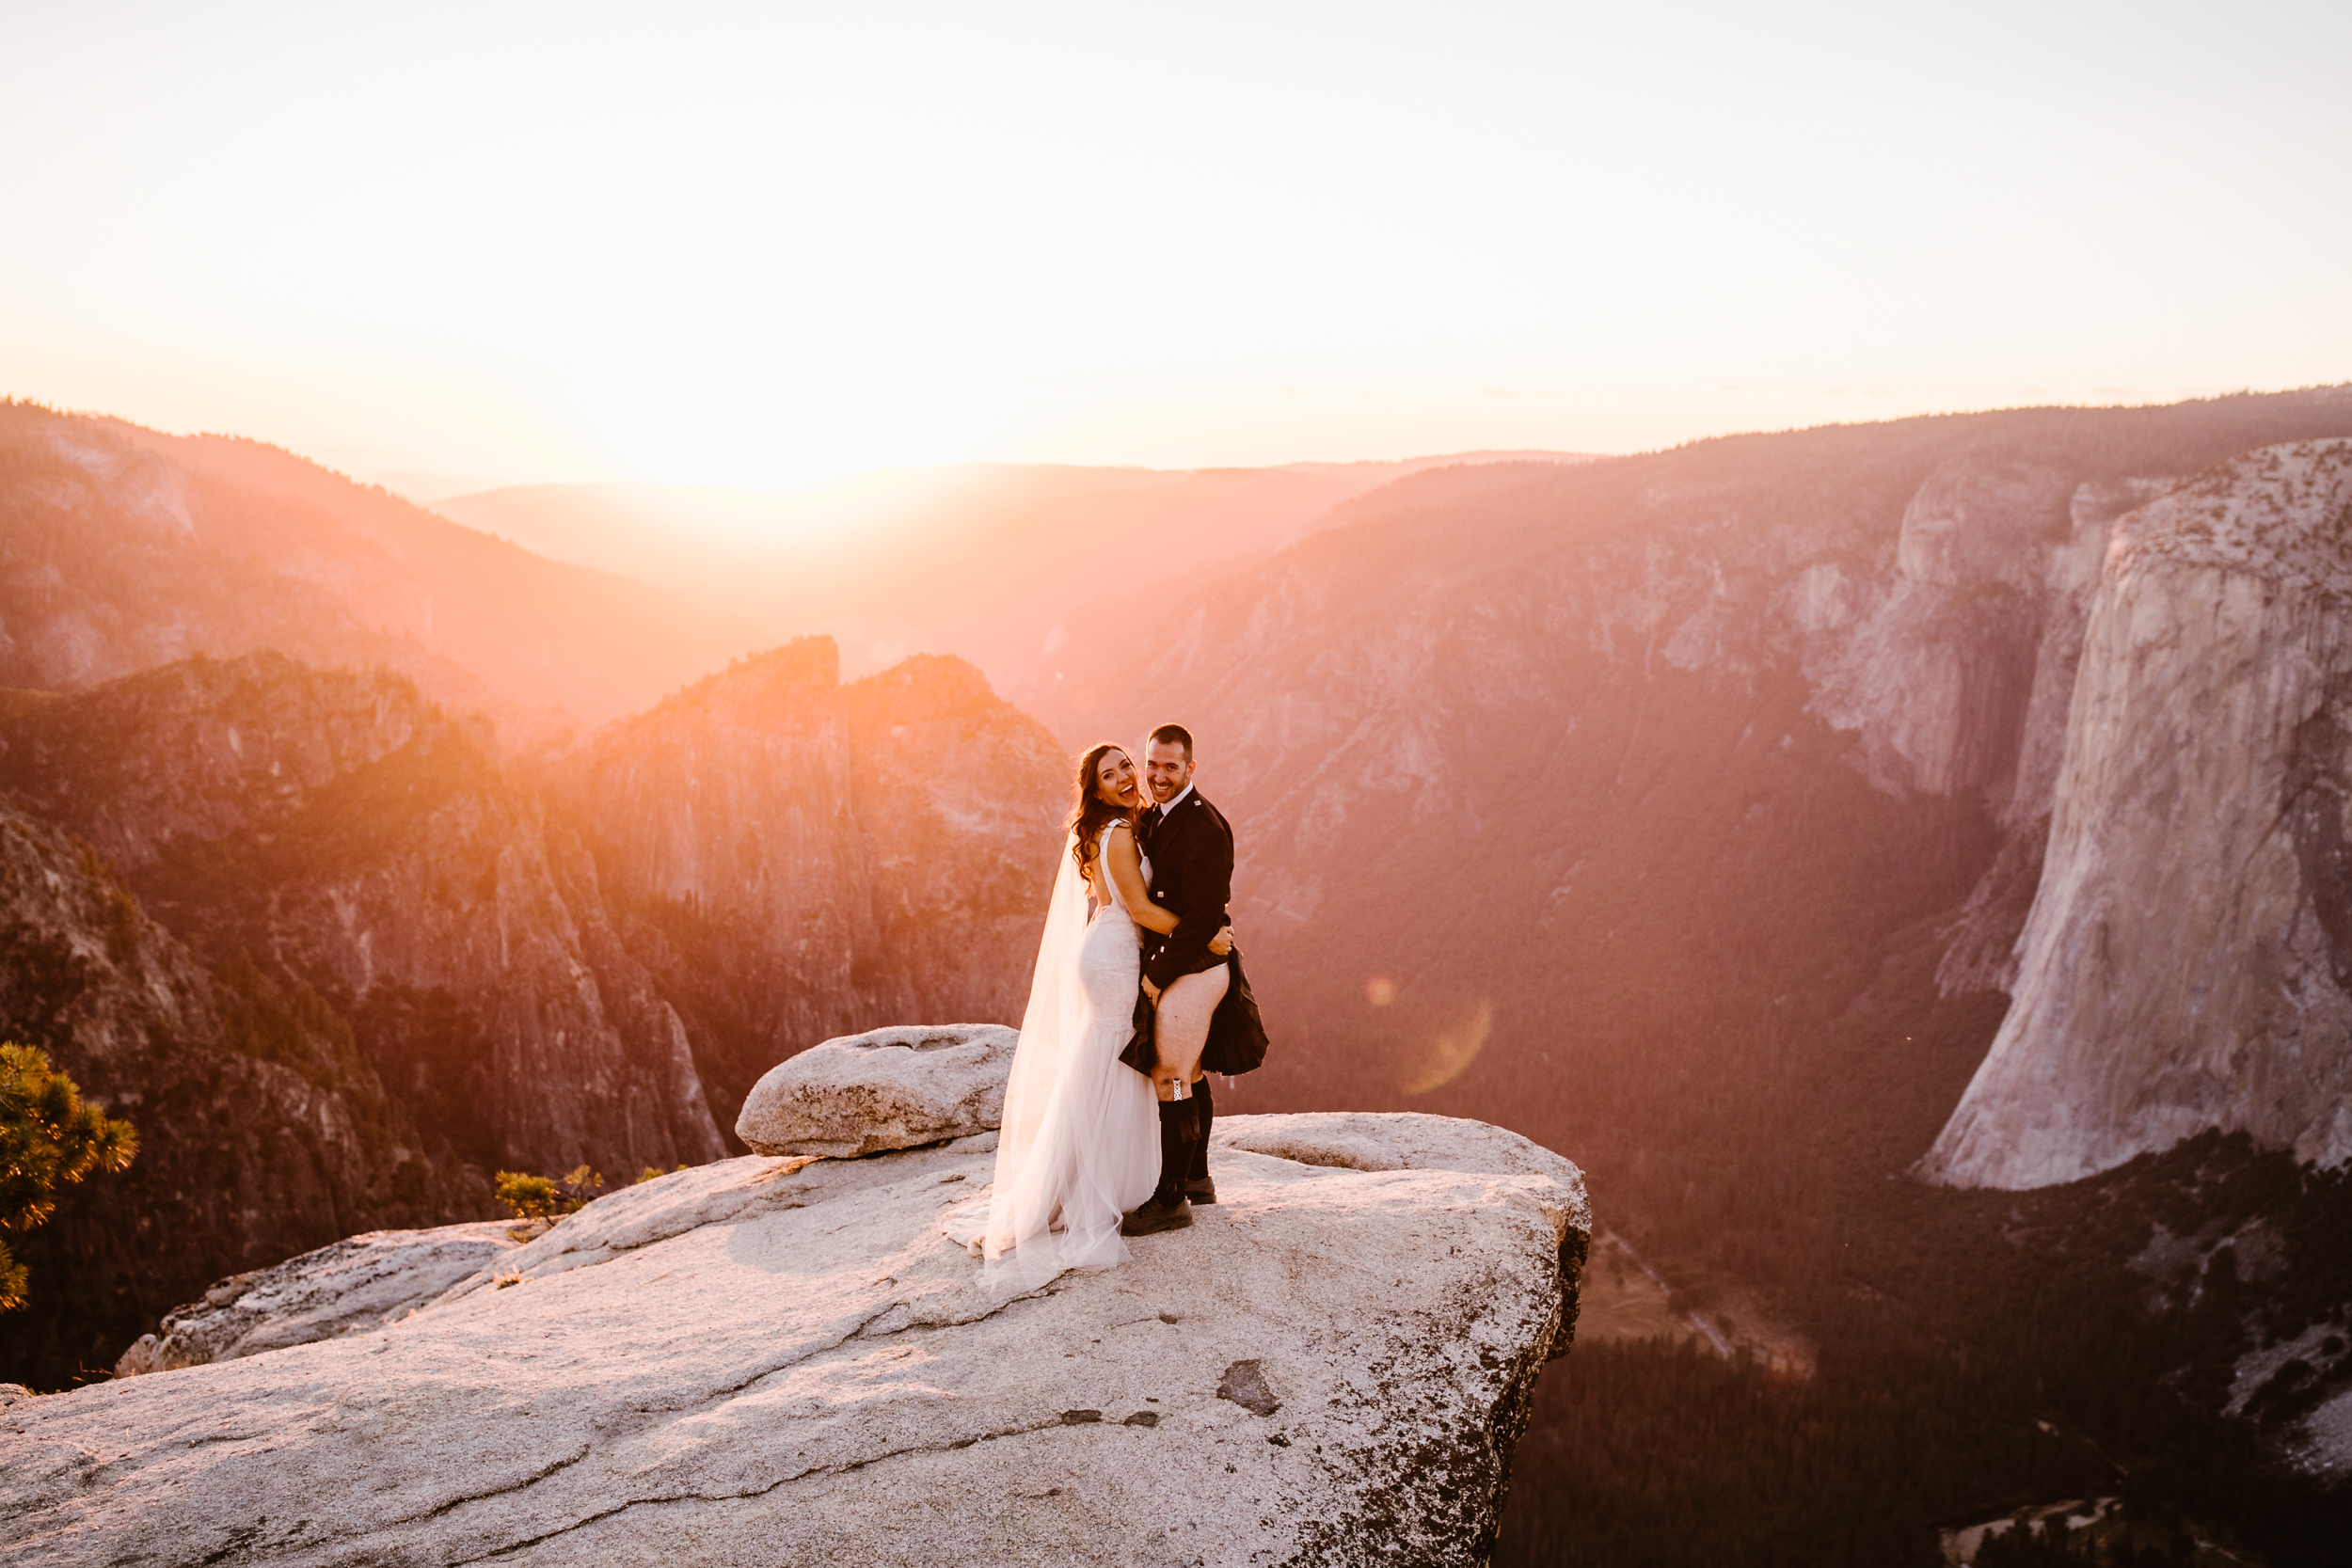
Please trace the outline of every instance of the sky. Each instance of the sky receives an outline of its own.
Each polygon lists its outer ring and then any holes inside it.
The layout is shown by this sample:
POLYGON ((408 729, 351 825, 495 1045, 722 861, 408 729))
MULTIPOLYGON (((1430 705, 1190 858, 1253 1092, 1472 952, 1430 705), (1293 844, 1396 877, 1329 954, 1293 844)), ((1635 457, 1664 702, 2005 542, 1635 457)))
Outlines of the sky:
POLYGON ((1642 451, 1711 434, 2035 403, 2136 403, 2352 380, 2351 5, 65 5, 0 0, 0 393, 171 429, 254 435, 364 478, 419 472, 494 483, 617 478, 790 491, 876 467, 986 460, 1200 467, 1489 450, 1642 451))

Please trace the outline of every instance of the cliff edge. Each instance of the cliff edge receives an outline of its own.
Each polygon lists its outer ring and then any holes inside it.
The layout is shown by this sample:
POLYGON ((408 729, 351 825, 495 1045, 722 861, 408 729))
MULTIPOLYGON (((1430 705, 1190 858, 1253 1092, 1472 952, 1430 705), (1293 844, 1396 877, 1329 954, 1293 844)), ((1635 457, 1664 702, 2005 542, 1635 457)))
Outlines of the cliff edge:
POLYGON ((255 1307, 281 1301, 326 1338, 220 1359, 42 1398, 0 1388, 0 1551, 18 1563, 160 1560, 300 1564, 358 1561, 694 1562, 1476 1563, 1486 1560, 1536 1374, 1570 1339, 1590 1213, 1576 1166, 1514 1133, 1450 1117, 1365 1115, 1234 1117, 1219 1124, 1213 1164, 1222 1199, 1188 1230, 1137 1242, 1133 1262, 1004 1302, 980 1290, 977 1262, 940 1233, 941 1217, 991 1180, 994 1133, 850 1160, 746 1157, 679 1172, 610 1196, 495 1255, 426 1305, 360 1327, 323 1300, 333 1279, 364 1279, 374 1303, 403 1298, 383 1269, 420 1245, 332 1248, 273 1272, 266 1296, 225 1281, 214 1311, 242 1311, 235 1343, 284 1346, 255 1307))

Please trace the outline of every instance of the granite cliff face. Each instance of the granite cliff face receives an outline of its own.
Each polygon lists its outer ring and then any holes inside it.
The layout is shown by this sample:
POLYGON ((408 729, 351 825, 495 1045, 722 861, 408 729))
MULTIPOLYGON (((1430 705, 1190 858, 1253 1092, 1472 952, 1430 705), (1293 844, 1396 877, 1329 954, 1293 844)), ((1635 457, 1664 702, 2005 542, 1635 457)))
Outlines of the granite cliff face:
POLYGON ((994 696, 977 672, 961 660, 926 655, 844 687, 833 641, 816 637, 744 660, 594 737, 547 768, 548 791, 588 840, 632 948, 643 952, 687 1017, 722 1125, 730 1125, 751 1084, 775 1061, 819 1041, 904 1015, 1014 1022, 1024 1004, 1067 789, 1062 751, 1043 728, 994 696))
POLYGON ((2084 642, 2041 885, 2021 942, 2013 1004, 1987 1057, 1922 1168, 1955 1184, 2026 1187, 2072 1180, 2217 1127, 2332 1166, 2352 1157, 2352 816, 2344 781, 2352 770, 2352 441, 2299 443, 2250 452, 2124 517, 2116 531, 2084 642))
POLYGON ((358 1052, 347 1027, 313 996, 285 990, 248 970, 218 979, 158 924, 89 845, 0 800, 0 1034, 44 1048, 97 1104, 137 1124, 142 1146, 131 1168, 74 1189, 50 1224, 10 1241, 32 1275, 31 1307, 0 1321, 9 1366, 41 1368, 56 1380, 109 1365, 125 1332, 136 1333, 161 1306, 194 1295, 223 1272, 262 1267, 358 1228, 442 1221, 488 1197, 423 1156, 415 1124, 358 1052))
POLYGON ((722 1153, 679 1021, 611 932, 587 854, 488 758, 483 727, 453 722, 400 675, 313 671, 272 653, 232 660, 193 659, 59 697, 16 694, 0 724, 0 797, 12 831, 0 1032, 41 1043, 87 1092, 135 1121, 143 1147, 129 1172, 76 1189, 23 1250, 36 1275, 30 1309, 0 1321, 0 1351, 12 1370, 55 1385, 111 1360, 106 1342, 227 1272, 253 1270, 358 1230, 480 1217, 493 1211, 489 1174, 500 1166, 558 1172, 583 1162, 617 1177, 722 1153))
POLYGON ((504 777, 483 742, 394 675, 316 672, 268 654, 169 666, 41 706, 0 726, 0 790, 84 834, 215 966, 257 965, 282 983, 314 986, 354 1026, 374 1069, 419 1111, 448 1155, 485 1167, 501 1162, 557 1171, 583 1162, 612 1172, 713 1158, 722 1150, 679 1021, 610 929, 592 862, 576 839, 504 777))

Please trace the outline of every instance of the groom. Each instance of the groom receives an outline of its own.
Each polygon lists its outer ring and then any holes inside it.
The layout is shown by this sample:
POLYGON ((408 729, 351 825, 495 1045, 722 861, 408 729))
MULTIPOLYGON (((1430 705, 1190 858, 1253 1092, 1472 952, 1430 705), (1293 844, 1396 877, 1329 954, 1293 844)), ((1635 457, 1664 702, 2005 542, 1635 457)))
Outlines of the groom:
POLYGON ((1191 1225, 1190 1204, 1216 1201, 1205 1157, 1214 1107, 1209 1085, 1200 1065, 1214 1017, 1231 984, 1227 959, 1209 951, 1209 945, 1225 923, 1234 860, 1232 833, 1223 816, 1193 788, 1193 736, 1181 725, 1164 724, 1152 732, 1146 749, 1146 783, 1153 802, 1137 826, 1138 846, 1152 866, 1151 900, 1178 916, 1178 926, 1167 936, 1145 933, 1141 985, 1156 1005, 1157 1062, 1153 1081, 1159 1102, 1163 1170, 1152 1198, 1125 1217, 1121 1230, 1132 1237, 1191 1225))

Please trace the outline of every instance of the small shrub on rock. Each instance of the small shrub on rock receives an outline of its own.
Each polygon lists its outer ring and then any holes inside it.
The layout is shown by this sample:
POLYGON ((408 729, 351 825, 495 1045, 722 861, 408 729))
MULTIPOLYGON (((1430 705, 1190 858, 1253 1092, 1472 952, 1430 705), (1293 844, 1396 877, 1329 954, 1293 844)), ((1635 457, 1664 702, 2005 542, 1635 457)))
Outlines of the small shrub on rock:
POLYGON ((602 1176, 583 1164, 560 1179, 501 1170, 495 1174, 497 1196, 518 1220, 550 1219, 578 1211, 595 1196, 605 1184, 602 1176))
MULTIPOLYGON (((106 1118, 97 1108, 81 1104, 78 1088, 68 1075, 55 1070, 42 1050, 13 1042, 0 1043, 0 1229, 24 1231, 44 1223, 55 1212, 56 1191, 99 1170, 120 1171, 132 1162, 137 1150, 136 1132, 127 1120, 106 1118)), ((0 1242, 0 1313, 23 1307, 26 1299, 28 1274, 0 1242)))

